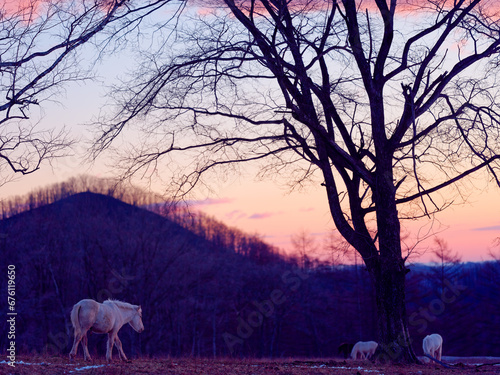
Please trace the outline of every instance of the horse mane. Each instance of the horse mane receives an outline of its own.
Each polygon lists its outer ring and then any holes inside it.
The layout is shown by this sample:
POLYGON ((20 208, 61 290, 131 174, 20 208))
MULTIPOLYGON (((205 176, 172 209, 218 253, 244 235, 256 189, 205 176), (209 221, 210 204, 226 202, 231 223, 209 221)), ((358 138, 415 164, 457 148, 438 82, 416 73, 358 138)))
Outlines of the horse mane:
POLYGON ((136 306, 129 303, 125 302, 115 299, 108 299, 103 303, 112 303, 116 305, 121 308, 128 309, 135 309, 136 306))

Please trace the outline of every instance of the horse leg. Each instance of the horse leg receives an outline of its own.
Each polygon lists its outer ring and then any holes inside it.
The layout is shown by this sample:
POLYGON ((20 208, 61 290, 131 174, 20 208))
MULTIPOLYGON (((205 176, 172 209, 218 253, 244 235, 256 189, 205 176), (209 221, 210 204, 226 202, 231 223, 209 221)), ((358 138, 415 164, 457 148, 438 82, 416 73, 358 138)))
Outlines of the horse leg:
POLYGON ((436 358, 441 361, 442 353, 442 346, 439 346, 439 347, 436 352, 437 354, 436 353, 436 358))
POLYGON ((122 348, 122 344, 118 336, 119 335, 116 335, 115 340, 115 346, 117 347, 119 354, 120 358, 124 361, 128 361, 128 359, 125 354, 122 348))
POLYGON ((116 338, 117 336, 116 332, 112 331, 108 333, 108 338, 107 345, 106 358, 108 362, 111 362, 112 360, 112 351, 115 340, 115 336, 116 338))
POLYGON ((76 332, 75 330, 74 336, 74 340, 72 348, 69 354, 69 357, 70 361, 75 357, 77 352, 78 346, 83 336, 81 333, 82 332, 76 332))
POLYGON ((87 334, 86 332, 83 336, 82 341, 82 345, 84 352, 84 359, 87 360, 92 361, 88 348, 88 339, 87 334))

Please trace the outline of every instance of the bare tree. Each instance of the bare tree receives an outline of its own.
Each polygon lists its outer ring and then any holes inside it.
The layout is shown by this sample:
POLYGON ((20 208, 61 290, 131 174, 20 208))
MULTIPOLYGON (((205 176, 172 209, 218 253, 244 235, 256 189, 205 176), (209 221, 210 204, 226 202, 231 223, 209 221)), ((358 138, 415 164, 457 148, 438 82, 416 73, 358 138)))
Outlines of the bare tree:
POLYGON ((348 263, 353 263, 357 266, 358 262, 360 261, 359 254, 345 239, 336 233, 336 231, 331 231, 327 236, 324 243, 324 248, 329 260, 331 265, 340 265, 348 263))
POLYGON ((500 237, 496 237, 492 242, 492 245, 490 249, 489 250, 489 254, 493 260, 500 263, 500 237))
POLYGON ((437 277, 439 281, 439 287, 441 294, 445 288, 445 283, 446 279, 449 283, 454 277, 454 274, 457 274, 459 270, 457 266, 461 263, 461 256, 457 252, 453 253, 446 241, 439 237, 435 237, 434 242, 436 247, 432 249, 432 253, 435 257, 437 265, 436 270, 437 277))
POLYGON ((500 117, 497 83, 500 22, 494 11, 479 0, 405 2, 376 0, 372 2, 309 0, 218 0, 210 11, 188 12, 175 31, 162 29, 168 38, 156 51, 144 52, 139 74, 113 93, 120 100, 117 113, 107 121, 105 130, 96 142, 96 150, 104 150, 125 128, 135 130, 134 124, 148 134, 143 143, 127 150, 123 158, 127 173, 155 173, 164 162, 185 191, 192 189, 208 171, 231 164, 265 159, 264 172, 280 173, 293 182, 320 179, 327 195, 331 214, 337 230, 360 254, 375 284, 380 347, 385 358, 397 361, 417 362, 410 341, 405 303, 406 256, 402 253, 400 220, 436 213, 452 202, 436 193, 478 171, 485 169, 498 184, 500 117), (178 152, 188 160, 176 170, 171 165, 178 152))
POLYGON ((461 262, 461 256, 457 253, 452 253, 452 249, 449 246, 446 241, 441 238, 437 237, 434 240, 436 247, 431 251, 437 259, 437 263, 441 265, 442 269, 446 264, 455 264, 461 262))
POLYGON ((0 109, 0 174, 3 182, 12 178, 12 173, 29 174, 39 169, 42 162, 65 155, 73 142, 65 129, 56 130, 53 126, 43 127, 40 123, 40 114, 34 113, 35 108, 42 108, 44 103, 55 100, 69 82, 88 80, 93 77, 91 68, 85 68, 81 63, 82 57, 77 53, 85 45, 97 40, 98 35, 104 35, 98 39, 102 44, 109 44, 109 36, 119 37, 120 31, 133 30, 142 19, 142 7, 148 5, 153 10, 169 1, 148 1, 138 5, 126 0, 59 1, 53 0, 29 0, 16 2, 3 2, 0 6, 0 109), (113 29, 109 27, 112 23, 117 25, 113 29))
POLYGON ((39 169, 42 161, 63 155, 71 143, 65 130, 39 129, 33 116, 33 107, 38 106, 60 92, 64 83, 87 78, 87 76, 74 67, 76 59, 75 50, 86 42, 105 25, 119 6, 118 3, 111 5, 108 12, 100 7, 110 2, 81 2, 82 10, 76 2, 34 1, 25 2, 3 2, 0 12, 0 90, 2 97, 0 104, 0 146, 1 170, 6 180, 9 174, 6 169, 13 173, 28 174, 39 169))
POLYGON ((291 236, 291 242, 294 252, 297 256, 300 262, 302 268, 310 268, 312 262, 311 258, 315 258, 316 256, 317 247, 313 236, 309 233, 303 229, 297 233, 296 233, 291 236))

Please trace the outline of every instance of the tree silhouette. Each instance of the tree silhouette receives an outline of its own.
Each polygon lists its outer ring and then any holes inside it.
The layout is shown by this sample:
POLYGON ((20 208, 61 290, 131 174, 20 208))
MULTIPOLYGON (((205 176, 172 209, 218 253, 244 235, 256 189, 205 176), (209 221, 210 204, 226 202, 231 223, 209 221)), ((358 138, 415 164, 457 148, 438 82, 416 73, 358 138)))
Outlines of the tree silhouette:
POLYGON ((302 230, 291 236, 291 243, 295 253, 301 264, 301 268, 309 268, 312 263, 312 259, 310 258, 315 258, 317 247, 314 238, 311 234, 304 230, 302 230))
POLYGON ((379 339, 383 358, 396 361, 416 362, 408 330, 405 298, 406 258, 402 253, 400 220, 434 214, 451 204, 451 199, 434 194, 479 170, 487 170, 496 183, 499 153, 500 113, 496 80, 500 47, 498 16, 494 7, 484 6, 480 0, 428 1, 421 3, 376 0, 367 4, 355 1, 220 0, 202 3, 209 11, 186 13, 189 21, 177 23, 175 32, 169 32, 156 51, 148 51, 137 75, 113 92, 119 110, 109 118, 95 145, 95 152, 101 152, 119 135, 136 126, 148 133, 146 140, 123 153, 124 175, 155 172, 165 163, 184 194, 200 183, 209 171, 236 163, 265 160, 262 174, 281 174, 292 184, 313 180, 324 185, 332 218, 338 231, 361 256, 375 285, 379 339), (187 158, 180 162, 177 153, 187 158))
POLYGON ((461 261, 461 257, 457 252, 453 253, 451 248, 448 245, 442 238, 436 237, 434 240, 436 247, 431 251, 435 257, 437 265, 437 279, 439 280, 439 284, 438 288, 441 293, 445 288, 445 280, 452 281, 454 277, 458 270, 457 269, 461 261))
POLYGON ((170 1, 146 1, 141 4, 132 4, 127 0, 62 1, 54 0, 32 1, 4 1, 0 6, 0 120, 0 183, 8 182, 13 178, 13 174, 29 174, 38 170, 43 162, 67 155, 73 142, 66 129, 58 129, 52 126, 45 127, 41 124, 45 103, 57 101, 59 96, 71 82, 80 82, 93 79, 92 67, 85 67, 79 54, 83 47, 93 43, 101 48, 113 44, 118 48, 119 40, 119 31, 129 31, 142 21, 144 6, 149 11, 163 6, 170 1), (114 43, 109 39, 110 35, 114 38, 114 43))
POLYGON ((2 99, 0 103, 0 165, 2 176, 2 183, 9 180, 12 173, 28 174, 38 170, 42 162, 64 155, 72 143, 65 130, 43 129, 37 123, 37 116, 32 109, 54 99, 68 82, 84 80, 90 78, 90 74, 76 64, 78 58, 76 52, 109 23, 123 5, 123 1, 68 2, 48 1, 25 1, 21 2, 3 2, 0 11, 0 88, 2 99))

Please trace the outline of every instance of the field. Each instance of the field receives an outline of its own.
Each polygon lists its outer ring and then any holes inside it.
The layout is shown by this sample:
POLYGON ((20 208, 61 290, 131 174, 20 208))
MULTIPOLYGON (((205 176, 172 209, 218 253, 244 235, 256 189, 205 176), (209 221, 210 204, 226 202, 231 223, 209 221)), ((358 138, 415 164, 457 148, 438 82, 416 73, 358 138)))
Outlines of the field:
POLYGON ((500 374, 500 365, 490 364, 500 362, 500 358, 481 357, 463 358, 444 358, 450 364, 454 364, 450 369, 438 365, 420 365, 406 366, 374 364, 368 361, 336 360, 281 359, 277 360, 245 359, 240 360, 230 359, 168 359, 164 358, 150 359, 136 359, 128 363, 124 363, 117 360, 108 365, 103 358, 97 359, 92 363, 86 363, 79 359, 71 363, 64 357, 24 357, 20 356, 14 368, 9 366, 5 361, 0 361, 0 374, 33 375, 44 374, 57 375, 68 374, 97 375, 154 374, 193 375, 197 374, 212 375, 301 375, 309 374, 358 375, 370 374, 392 375, 471 374, 500 374))

